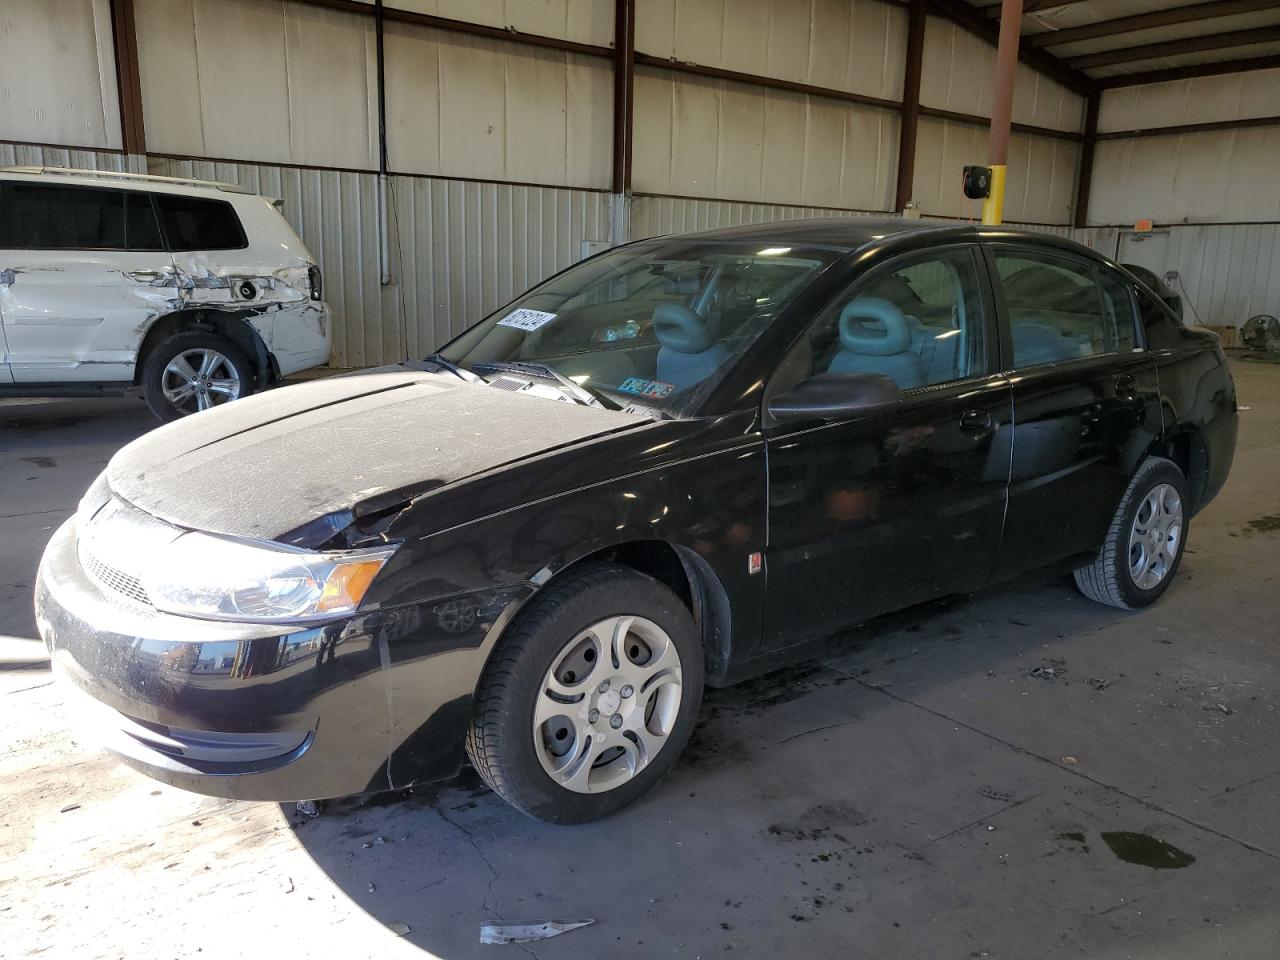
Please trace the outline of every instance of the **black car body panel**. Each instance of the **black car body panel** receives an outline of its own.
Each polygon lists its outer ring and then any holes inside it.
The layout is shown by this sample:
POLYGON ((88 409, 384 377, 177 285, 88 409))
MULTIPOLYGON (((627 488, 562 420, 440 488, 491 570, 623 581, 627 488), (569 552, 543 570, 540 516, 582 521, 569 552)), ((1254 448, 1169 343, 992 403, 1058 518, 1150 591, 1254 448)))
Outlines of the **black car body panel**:
POLYGON ((839 246, 843 258, 820 273, 734 365, 693 416, 661 418, 506 393, 438 370, 395 369, 292 387, 160 428, 117 454, 96 497, 114 496, 179 527, 314 546, 369 536, 399 545, 353 616, 311 628, 212 623, 125 608, 79 570, 74 519, 57 532, 42 563, 36 598, 40 626, 60 673, 123 720, 123 757, 155 777, 209 794, 280 800, 331 796, 449 776, 460 767, 475 685, 503 629, 544 586, 575 565, 600 557, 636 567, 672 585, 689 605, 703 634, 708 682, 726 684, 800 655, 808 643, 895 609, 980 587, 1034 568, 1060 566, 1096 551, 1119 496, 1144 456, 1170 456, 1188 472, 1198 507, 1220 489, 1230 467, 1236 427, 1234 387, 1215 339, 1185 328, 1163 306, 1134 301, 1135 349, 1016 370, 1001 280, 988 262, 983 297, 990 346, 984 369, 961 381, 905 391, 895 406, 834 422, 771 422, 766 405, 775 372, 821 308, 855 277, 902 254, 943 245, 1013 245, 1059 251, 1113 270, 1098 254, 1060 238, 1003 229, 855 219, 775 223, 718 231, 712 236, 839 246))
POLYGON ((114 493, 153 516, 190 528, 231 535, 277 539, 323 515, 379 503, 392 503, 546 450, 616 430, 633 428, 642 421, 635 416, 564 402, 551 403, 505 391, 484 389, 447 374, 399 369, 344 376, 307 384, 305 388, 247 398, 222 417, 197 420, 185 428, 160 427, 131 444, 111 461, 107 477, 114 493), (271 489, 270 498, 208 497, 204 490, 271 489), (438 429, 441 422, 450 425, 447 434, 438 429))

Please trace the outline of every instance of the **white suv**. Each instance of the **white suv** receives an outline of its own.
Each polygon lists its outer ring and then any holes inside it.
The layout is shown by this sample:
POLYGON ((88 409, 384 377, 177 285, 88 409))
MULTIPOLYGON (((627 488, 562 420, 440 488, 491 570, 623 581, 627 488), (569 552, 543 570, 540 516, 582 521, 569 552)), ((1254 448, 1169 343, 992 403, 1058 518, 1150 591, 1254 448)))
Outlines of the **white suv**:
POLYGON ((331 326, 317 263, 271 200, 230 184, 128 174, 35 167, 0 167, 0 395, 53 396, 117 394, 139 385, 151 410, 164 421, 245 396, 288 374, 325 363, 331 350, 331 326))

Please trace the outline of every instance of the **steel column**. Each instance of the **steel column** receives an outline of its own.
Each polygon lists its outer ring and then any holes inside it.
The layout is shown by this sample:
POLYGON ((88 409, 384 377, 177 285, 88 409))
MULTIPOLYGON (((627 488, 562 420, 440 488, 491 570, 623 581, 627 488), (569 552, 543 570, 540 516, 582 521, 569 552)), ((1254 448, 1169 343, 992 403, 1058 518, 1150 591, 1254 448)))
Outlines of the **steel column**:
POLYGON ((896 196, 894 210, 901 213, 912 199, 917 136, 920 112, 920 91, 922 71, 924 34, 926 23, 926 0, 911 0, 908 15, 908 26, 898 160, 896 196))
POLYGON ((111 0, 110 6, 123 148, 124 153, 134 155, 145 155, 146 151, 137 43, 133 0, 111 0))
POLYGON ((1088 97, 1086 101, 1085 128, 1080 154, 1075 204, 1073 214, 1073 226, 1077 228, 1087 227, 1087 218, 1091 187, 1095 148, 1098 138, 1098 123, 1101 94, 1096 92, 1088 97))
POLYGON ((990 193, 983 205, 983 224, 1000 224, 1003 219, 1005 180, 1012 113, 1013 91, 1019 54, 1020 34, 1023 0, 1002 0, 999 37, 993 85, 994 91, 992 115, 988 145, 988 162, 991 169, 990 193))

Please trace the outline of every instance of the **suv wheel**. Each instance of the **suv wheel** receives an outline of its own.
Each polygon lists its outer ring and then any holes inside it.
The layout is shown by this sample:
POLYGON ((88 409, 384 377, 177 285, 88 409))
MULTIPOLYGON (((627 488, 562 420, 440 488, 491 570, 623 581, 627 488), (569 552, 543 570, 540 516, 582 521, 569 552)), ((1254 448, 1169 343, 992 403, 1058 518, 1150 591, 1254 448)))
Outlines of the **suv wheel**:
POLYGON ((583 568, 550 585, 511 625, 488 665, 478 687, 473 718, 465 746, 474 768, 499 795, 526 814, 554 823, 580 823, 604 816, 640 798, 672 767, 690 737, 702 696, 703 652, 694 620, 684 603, 668 587, 637 571, 607 563, 583 568))
POLYGON ((1150 458, 1140 466, 1120 501, 1102 547, 1093 562, 1074 571, 1075 582, 1082 594, 1094 601, 1122 609, 1137 609, 1155 602, 1168 587, 1176 572, 1185 548, 1189 522, 1187 481, 1178 467, 1166 458, 1150 458))
POLYGON ((226 338, 200 332, 180 332, 165 339, 154 347, 144 361, 141 378, 144 397, 151 411, 162 421, 169 421, 249 395, 254 389, 254 372, 252 364, 240 348, 226 338))

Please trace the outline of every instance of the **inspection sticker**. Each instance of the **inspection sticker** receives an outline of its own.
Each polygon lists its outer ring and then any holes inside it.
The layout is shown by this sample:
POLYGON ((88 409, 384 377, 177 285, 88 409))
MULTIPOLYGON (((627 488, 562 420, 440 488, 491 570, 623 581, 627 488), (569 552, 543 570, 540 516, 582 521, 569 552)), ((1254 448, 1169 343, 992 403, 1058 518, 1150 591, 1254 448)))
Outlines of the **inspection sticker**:
POLYGON ((511 327, 526 331, 536 330, 547 323, 556 318, 557 314, 522 308, 514 311, 499 321, 496 325, 511 327))
POLYGON ((621 383, 617 389, 622 392, 658 399, 667 398, 675 389, 673 384, 645 379, 637 377, 628 377, 621 383))

